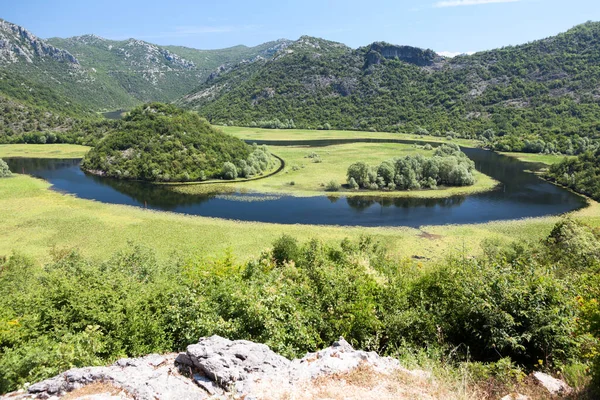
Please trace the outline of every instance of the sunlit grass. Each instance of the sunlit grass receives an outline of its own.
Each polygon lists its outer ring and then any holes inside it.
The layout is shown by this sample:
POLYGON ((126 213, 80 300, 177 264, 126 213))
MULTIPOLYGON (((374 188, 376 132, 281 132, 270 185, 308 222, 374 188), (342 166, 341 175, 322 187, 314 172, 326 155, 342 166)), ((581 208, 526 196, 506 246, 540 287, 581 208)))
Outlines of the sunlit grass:
POLYGON ((440 188, 433 190, 395 191, 359 191, 343 188, 337 192, 326 192, 326 186, 331 180, 341 185, 346 184, 346 173, 349 166, 356 161, 363 161, 375 166, 388 159, 410 155, 421 154, 425 156, 433 156, 433 150, 424 150, 421 146, 393 143, 355 143, 322 147, 290 146, 269 146, 269 150, 285 160, 286 166, 284 170, 269 178, 247 182, 222 183, 215 185, 185 185, 172 187, 175 191, 191 194, 212 193, 220 191, 232 191, 274 193, 301 196, 338 196, 369 195, 391 197, 413 197, 434 198, 445 197, 461 194, 469 194, 493 189, 498 183, 490 177, 480 173, 476 173, 476 182, 473 186, 440 188), (316 154, 317 158, 309 158, 308 154, 316 154))
POLYGON ((81 158, 88 152, 90 148, 85 146, 66 144, 12 144, 8 145, 0 145, 0 158, 26 157, 35 158, 81 158))
POLYGON ((352 131, 330 130, 276 129, 268 129, 227 126, 219 126, 224 132, 233 135, 242 139, 269 140, 310 140, 333 139, 354 139, 359 138, 396 139, 422 141, 446 143, 450 142, 469 147, 477 147, 480 142, 475 140, 463 139, 453 139, 451 142, 444 137, 432 136, 425 136, 413 134, 378 132, 352 131))
POLYGON ((516 158, 524 162, 539 163, 543 164, 550 165, 561 162, 566 158, 573 158, 574 156, 557 155, 547 154, 518 153, 516 152, 501 152, 501 154, 516 158))

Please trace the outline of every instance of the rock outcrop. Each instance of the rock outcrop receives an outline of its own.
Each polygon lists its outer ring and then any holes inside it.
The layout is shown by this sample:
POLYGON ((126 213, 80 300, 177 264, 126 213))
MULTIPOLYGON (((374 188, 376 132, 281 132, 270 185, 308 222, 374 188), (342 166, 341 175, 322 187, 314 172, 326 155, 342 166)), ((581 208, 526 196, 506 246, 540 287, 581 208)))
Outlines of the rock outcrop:
POLYGON ((0 64, 5 63, 14 63, 22 60, 28 63, 33 63, 36 57, 45 58, 49 58, 59 62, 63 62, 78 66, 79 62, 74 56, 67 51, 54 47, 22 27, 0 19, 0 64))
POLYGON ((15 400, 60 398, 68 394, 70 399, 128 399, 133 398, 142 400, 171 399, 242 398, 247 400, 268 397, 273 398, 284 397, 285 393, 300 393, 310 383, 321 378, 350 372, 359 368, 368 368, 369 373, 384 375, 402 371, 418 379, 429 377, 425 372, 404 370, 396 359, 379 356, 375 353, 355 350, 342 338, 330 347, 315 353, 310 353, 301 359, 289 360, 275 353, 265 345, 243 340, 232 341, 218 336, 202 338, 197 344, 188 346, 186 353, 163 355, 151 355, 141 358, 120 360, 111 366, 72 369, 52 378, 29 386, 26 390, 5 395, 2 400, 15 400))
POLYGON ((366 66, 368 66, 381 63, 383 59, 398 59, 401 61, 423 67, 430 66, 443 61, 443 58, 433 51, 409 46, 402 46, 394 45, 382 42, 375 42, 369 46, 366 56, 366 66))
POLYGON ((555 378, 547 374, 540 372, 533 373, 533 378, 542 386, 553 396, 564 396, 569 394, 574 390, 563 381, 555 378))

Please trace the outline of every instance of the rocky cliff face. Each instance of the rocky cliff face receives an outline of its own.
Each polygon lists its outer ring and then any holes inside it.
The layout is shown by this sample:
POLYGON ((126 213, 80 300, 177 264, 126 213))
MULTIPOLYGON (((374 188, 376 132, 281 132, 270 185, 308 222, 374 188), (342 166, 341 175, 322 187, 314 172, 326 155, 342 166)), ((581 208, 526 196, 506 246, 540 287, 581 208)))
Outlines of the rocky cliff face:
POLYGON ((443 61, 443 58, 431 50, 427 50, 409 46, 399 46, 381 42, 375 42, 369 46, 366 56, 366 60, 367 66, 381 63, 383 59, 398 59, 407 63, 423 67, 430 66, 443 61))
MULTIPOLYGON (((179 354, 153 355, 135 359, 123 359, 108 367, 94 367, 73 369, 55 377, 29 386, 27 390, 6 395, 1 399, 10 400, 61 398, 67 394, 69 399, 138 399, 142 400, 171 399, 204 399, 211 398, 246 399, 313 398, 323 379, 331 379, 335 386, 340 384, 340 374, 358 373, 364 383, 370 376, 381 380, 381 385, 375 382, 365 389, 373 393, 378 393, 384 398, 393 398, 393 394, 385 387, 386 377, 401 373, 410 378, 420 380, 428 379, 429 375, 422 371, 410 371, 402 368, 397 360, 387 357, 380 357, 375 353, 354 350, 345 340, 341 339, 328 348, 315 353, 310 353, 301 359, 289 360, 273 352, 265 345, 242 340, 232 341, 216 336, 203 338, 196 344, 188 346, 187 351, 179 354)), ((334 389, 341 393, 349 390, 347 386, 334 389)))
POLYGON ((24 28, 6 21, 0 19, 0 64, 5 63, 16 63, 22 61, 29 63, 33 63, 37 57, 44 59, 48 58, 57 61, 71 64, 75 66, 79 65, 79 61, 67 51, 55 47, 40 39, 24 28))

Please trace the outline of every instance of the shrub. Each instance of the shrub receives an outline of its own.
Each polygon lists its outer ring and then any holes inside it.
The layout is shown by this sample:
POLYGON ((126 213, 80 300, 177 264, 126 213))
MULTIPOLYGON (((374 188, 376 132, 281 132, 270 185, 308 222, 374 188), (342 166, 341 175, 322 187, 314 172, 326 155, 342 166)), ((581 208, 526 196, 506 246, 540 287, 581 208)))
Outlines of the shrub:
POLYGON ((278 265, 283 265, 284 262, 289 261, 295 261, 298 259, 299 251, 298 243, 296 239, 288 235, 283 235, 273 243, 273 248, 272 252, 273 258, 278 265))
POLYGON ((339 191, 341 187, 339 183, 334 180, 332 180, 326 184, 326 189, 324 190, 332 192, 339 191))
POLYGON ((0 178, 9 177, 12 175, 12 174, 7 164, 4 160, 0 159, 0 178))
POLYGON ((221 173, 223 178, 229 180, 236 179, 238 176, 237 168, 236 167, 233 163, 229 162, 225 162, 223 165, 222 171, 221 173))

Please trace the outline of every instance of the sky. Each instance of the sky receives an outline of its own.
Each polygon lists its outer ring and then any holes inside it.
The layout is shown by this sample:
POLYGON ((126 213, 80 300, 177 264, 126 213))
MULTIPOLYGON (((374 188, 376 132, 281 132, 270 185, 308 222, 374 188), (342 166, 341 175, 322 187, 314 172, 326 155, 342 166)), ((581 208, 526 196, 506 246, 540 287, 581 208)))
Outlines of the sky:
POLYGON ((344 43, 354 48, 378 41, 429 48, 443 54, 467 53, 522 43, 554 35, 589 20, 600 21, 600 0, 359 0, 305 0, 301 1, 227 0, 144 0, 104 0, 100 1, 80 0, 0 0, 0 18, 23 26, 41 38, 66 37, 91 33, 110 39, 121 40, 131 37, 162 45, 171 44, 203 49, 223 48, 241 44, 252 46, 279 38, 296 39, 304 34, 344 43))

